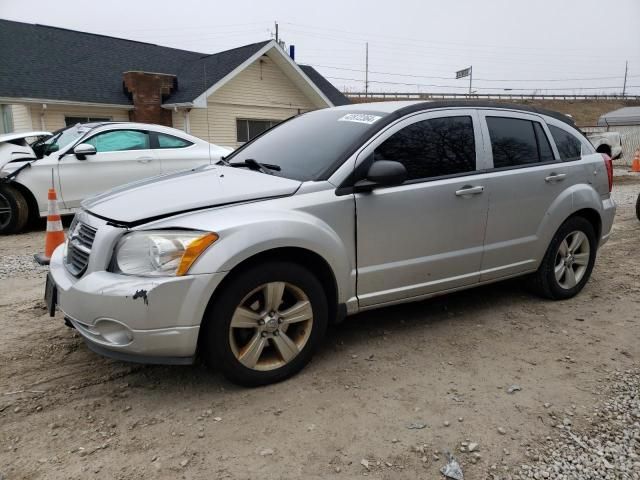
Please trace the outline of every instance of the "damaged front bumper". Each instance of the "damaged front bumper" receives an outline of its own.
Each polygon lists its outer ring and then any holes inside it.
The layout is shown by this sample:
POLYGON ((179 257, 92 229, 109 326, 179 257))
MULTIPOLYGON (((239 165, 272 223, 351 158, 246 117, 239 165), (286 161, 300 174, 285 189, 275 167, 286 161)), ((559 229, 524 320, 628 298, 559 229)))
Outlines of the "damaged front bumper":
POLYGON ((91 271, 78 279, 68 272, 63 263, 63 245, 53 253, 50 264, 50 275, 56 287, 58 306, 68 321, 76 328, 90 348, 98 353, 121 360, 145 363, 178 364, 191 364, 195 356, 200 325, 209 299, 225 274, 221 273, 181 276, 183 277, 140 277, 124 275, 104 271, 91 271))

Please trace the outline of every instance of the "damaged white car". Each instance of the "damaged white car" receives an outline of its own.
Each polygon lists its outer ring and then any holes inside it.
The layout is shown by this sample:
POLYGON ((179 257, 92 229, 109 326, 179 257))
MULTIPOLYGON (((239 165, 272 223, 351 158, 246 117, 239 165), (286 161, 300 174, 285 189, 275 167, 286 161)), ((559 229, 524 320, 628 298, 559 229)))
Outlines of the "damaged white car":
POLYGON ((29 132, 0 135, 0 234, 17 233, 23 230, 29 221, 47 215, 47 191, 54 185, 59 195, 60 210, 62 215, 75 213, 83 199, 129 182, 170 172, 189 169, 216 162, 232 150, 214 145, 177 129, 156 125, 128 122, 99 122, 74 125, 54 132, 29 132))

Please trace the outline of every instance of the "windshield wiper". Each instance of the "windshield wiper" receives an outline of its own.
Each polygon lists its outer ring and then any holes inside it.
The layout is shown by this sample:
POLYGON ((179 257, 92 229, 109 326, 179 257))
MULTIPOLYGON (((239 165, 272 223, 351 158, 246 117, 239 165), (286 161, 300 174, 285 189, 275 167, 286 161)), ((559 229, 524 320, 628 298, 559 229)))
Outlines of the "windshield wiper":
POLYGON ((269 171, 281 171, 281 167, 273 164, 261 163, 254 159, 250 158, 243 161, 244 162, 233 163, 223 160, 227 165, 235 168, 242 167, 246 167, 252 170, 259 171, 266 174, 273 174, 269 171))

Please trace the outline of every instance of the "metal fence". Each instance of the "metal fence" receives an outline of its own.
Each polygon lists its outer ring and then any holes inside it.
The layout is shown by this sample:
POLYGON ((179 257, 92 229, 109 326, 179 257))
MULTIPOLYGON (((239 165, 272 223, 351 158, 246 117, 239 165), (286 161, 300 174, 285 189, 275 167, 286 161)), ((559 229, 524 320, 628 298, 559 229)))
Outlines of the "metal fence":
POLYGON ((622 146, 622 156, 618 159, 614 160, 614 165, 623 167, 625 166, 630 167, 636 150, 640 148, 640 125, 616 125, 612 126, 584 126, 580 127, 583 132, 588 133, 617 132, 621 134, 622 146))

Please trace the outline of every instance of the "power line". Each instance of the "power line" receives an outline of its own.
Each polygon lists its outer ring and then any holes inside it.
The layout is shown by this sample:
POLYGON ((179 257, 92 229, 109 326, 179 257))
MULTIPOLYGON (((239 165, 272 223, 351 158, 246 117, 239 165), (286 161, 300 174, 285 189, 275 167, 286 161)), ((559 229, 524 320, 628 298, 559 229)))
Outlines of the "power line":
MULTIPOLYGON (((416 39, 407 37, 393 36, 376 33, 375 36, 378 38, 389 38, 419 43, 428 43, 461 46, 467 48, 471 45, 465 43, 447 42, 426 40, 416 39)), ((358 32, 317 26, 306 24, 302 24, 291 22, 281 22, 285 24, 306 28, 310 28, 318 30, 336 32, 351 35, 369 37, 371 33, 358 32)), ((479 44, 474 42, 473 47, 478 48, 482 47, 493 48, 530 49, 531 50, 538 51, 542 49, 550 49, 556 51, 560 50, 557 46, 551 47, 526 47, 505 45, 487 44, 479 44)), ((611 49, 608 47, 594 46, 596 47, 581 47, 564 50, 586 50, 591 51, 595 48, 611 49)))
MULTIPOLYGON (((575 78, 553 79, 497 79, 477 78, 475 79, 481 81, 494 82, 549 82, 570 81, 593 80, 605 80, 620 79, 624 76, 609 76, 605 77, 575 78)), ((377 71, 369 70, 369 73, 406 77, 417 78, 437 79, 450 80, 454 78, 450 76, 446 77, 440 76, 432 76, 409 74, 377 71)), ((364 72, 364 70, 326 65, 315 64, 314 67, 334 69, 347 71, 360 72, 364 72)), ((629 78, 634 77, 640 77, 640 75, 633 76, 628 76, 629 78)))
MULTIPOLYGON (((475 87, 482 90, 498 90, 521 91, 542 90, 547 91, 570 90, 595 90, 618 89, 620 86, 601 86, 597 87, 570 87, 548 88, 522 88, 488 87, 475 87)), ((467 89, 469 88, 465 86, 446 85, 430 84, 425 84, 401 82, 395 82, 375 80, 369 80, 369 83, 372 83, 386 85, 395 85, 442 88, 467 89)), ((338 77, 326 76, 327 79, 360 82, 361 82, 361 79, 342 77, 338 77)), ((639 86, 627 86, 630 88, 635 88, 639 86)))
MULTIPOLYGON (((375 53, 374 57, 389 57, 396 59, 403 54, 411 57, 414 63, 418 57, 420 63, 425 64, 429 64, 423 59, 439 59, 448 58, 457 59, 455 63, 478 63, 500 65, 510 64, 525 65, 530 67, 535 66, 544 66, 547 70, 550 64, 557 65, 560 61, 565 70, 571 66, 577 67, 585 65, 586 59, 571 58, 567 59, 566 57, 556 58, 534 59, 538 61, 524 58, 528 56, 528 54, 519 55, 517 59, 508 58, 503 55, 479 55, 475 53, 463 54, 454 54, 435 51, 430 53, 419 47, 412 46, 413 49, 401 48, 395 47, 388 44, 380 44, 373 42, 369 42, 375 53)), ((297 32, 293 31, 294 35, 319 39, 325 39, 329 37, 312 35, 307 32, 297 32)), ((602 67, 605 64, 609 65, 618 64, 616 60, 612 58, 608 58, 608 60, 600 60, 598 64, 602 67)), ((351 42, 355 45, 361 47, 364 42, 356 41, 351 42)), ((330 49, 332 57, 335 55, 335 49, 330 49)), ((333 39, 337 42, 343 43, 342 39, 333 39)), ((341 49, 345 48, 342 44, 341 49)))

